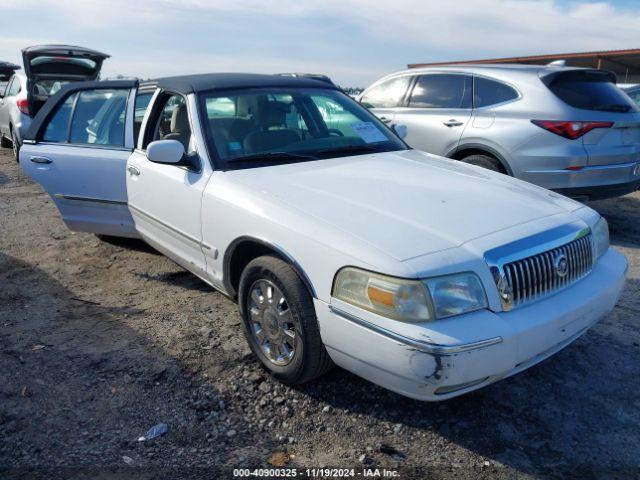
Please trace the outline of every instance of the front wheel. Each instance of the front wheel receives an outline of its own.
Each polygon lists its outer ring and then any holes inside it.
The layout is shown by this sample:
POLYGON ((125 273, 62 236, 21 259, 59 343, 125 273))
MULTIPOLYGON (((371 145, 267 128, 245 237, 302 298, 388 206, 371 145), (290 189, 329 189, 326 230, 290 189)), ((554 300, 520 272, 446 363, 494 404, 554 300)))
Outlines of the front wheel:
POLYGON ((265 367, 274 377, 287 384, 300 384, 318 377, 328 371, 332 364, 321 338, 312 298, 304 284, 289 264, 274 256, 262 256, 251 261, 244 270, 240 279, 239 294, 239 303, 244 322, 245 335, 251 349, 265 367))

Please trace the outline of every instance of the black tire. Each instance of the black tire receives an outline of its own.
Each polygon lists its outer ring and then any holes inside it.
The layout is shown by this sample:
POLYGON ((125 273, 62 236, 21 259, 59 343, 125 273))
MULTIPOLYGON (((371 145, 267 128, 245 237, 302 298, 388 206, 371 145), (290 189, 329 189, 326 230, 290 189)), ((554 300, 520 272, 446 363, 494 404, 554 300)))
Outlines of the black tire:
POLYGON ((279 380, 287 384, 301 384, 316 378, 327 372, 333 365, 321 340, 319 328, 311 294, 291 266, 279 258, 272 256, 262 256, 253 260, 247 265, 242 273, 239 286, 239 304, 244 326, 245 335, 251 349, 259 359, 263 367, 279 380), (261 307, 253 302, 250 293, 264 284, 277 286, 285 301, 287 318, 293 320, 287 324, 294 329, 295 335, 292 356, 286 365, 277 365, 267 354, 259 344, 254 328, 260 324, 252 319, 251 307, 261 307))
POLYGON ((5 148, 10 148, 11 146, 11 141, 2 135, 0 135, 0 147, 5 148))
POLYGON ((464 158, 460 161, 485 168, 486 169, 494 171, 505 174, 507 173, 504 168, 498 160, 493 157, 486 155, 479 154, 475 154, 464 158))
POLYGON ((19 163, 19 156, 20 142, 19 142, 15 133, 12 129, 11 131, 12 143, 12 149, 14 157, 17 163, 18 161, 19 163))

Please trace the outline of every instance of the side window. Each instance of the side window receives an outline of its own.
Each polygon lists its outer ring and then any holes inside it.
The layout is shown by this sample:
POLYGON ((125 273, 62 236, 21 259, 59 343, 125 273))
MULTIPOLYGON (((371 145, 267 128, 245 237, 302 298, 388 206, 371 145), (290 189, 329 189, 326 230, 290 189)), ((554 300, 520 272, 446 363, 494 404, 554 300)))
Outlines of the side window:
POLYGON ((518 98, 518 92, 511 87, 503 83, 496 81, 480 77, 474 77, 474 108, 484 107, 501 103, 518 98))
POLYGON ((137 146, 137 141, 144 117, 154 92, 152 91, 145 92, 141 92, 136 95, 134 110, 134 126, 133 124, 134 141, 137 146))
POLYGON ((42 137, 42 141, 49 142, 67 142, 69 131, 69 122, 71 114, 77 96, 77 92, 68 97, 59 107, 47 125, 42 137))
POLYGON ((420 76, 413 89, 409 103, 409 107, 424 108, 465 109, 471 109, 471 100, 472 80, 471 76, 466 75, 448 74, 433 74, 420 76))
POLYGON ((181 142, 184 146, 186 152, 190 152, 190 148, 191 132, 186 101, 184 96, 175 94, 166 97, 163 105, 153 137, 153 140, 176 140, 181 142))
POLYGON ((81 91, 74 110, 71 126, 70 143, 79 144, 91 144, 118 147, 124 146, 125 119, 126 106, 129 90, 121 89, 116 90, 106 89, 81 91))
POLYGON ((19 79, 17 77, 13 77, 13 78, 7 90, 7 96, 13 96, 17 95, 20 91, 21 87, 19 79))
POLYGON ((412 77, 406 75, 399 77, 393 78, 371 88, 361 99, 361 103, 367 107, 372 108, 389 108, 399 106, 406 92, 412 77))

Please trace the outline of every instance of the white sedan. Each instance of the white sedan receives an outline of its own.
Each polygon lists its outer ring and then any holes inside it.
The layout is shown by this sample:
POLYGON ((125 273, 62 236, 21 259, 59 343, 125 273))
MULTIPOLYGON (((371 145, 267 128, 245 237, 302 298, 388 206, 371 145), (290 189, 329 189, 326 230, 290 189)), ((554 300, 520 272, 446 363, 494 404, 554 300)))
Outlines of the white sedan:
POLYGON ((249 345, 264 367, 284 383, 302 383, 320 376, 334 363, 386 388, 420 400, 442 400, 474 390, 528 368, 571 343, 613 308, 624 285, 627 261, 609 246, 607 222, 590 208, 555 193, 497 173, 410 149, 395 133, 331 83, 317 79, 273 75, 215 74, 168 78, 149 83, 122 81, 70 84, 49 100, 35 119, 20 152, 20 165, 52 196, 66 224, 73 230, 141 238, 239 304, 249 345))

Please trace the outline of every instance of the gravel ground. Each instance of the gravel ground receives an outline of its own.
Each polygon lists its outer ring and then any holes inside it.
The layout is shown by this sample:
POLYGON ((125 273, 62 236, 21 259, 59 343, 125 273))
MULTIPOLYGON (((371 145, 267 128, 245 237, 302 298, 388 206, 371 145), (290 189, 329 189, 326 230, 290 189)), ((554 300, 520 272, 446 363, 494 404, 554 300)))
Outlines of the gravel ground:
POLYGON ((6 149, 0 155, 0 477, 87 478, 156 478, 169 471, 187 477, 232 478, 232 467, 336 467, 397 469, 402 478, 538 478, 545 477, 616 478, 640 476, 640 358, 639 353, 640 193, 591 205, 609 219, 613 245, 629 258, 629 282, 616 310, 568 348, 526 372, 463 397, 440 403, 420 403, 381 389, 337 368, 313 384, 290 388, 273 381, 258 366, 245 343, 235 304, 139 241, 105 242, 92 235, 69 232, 48 196, 19 170, 6 149), (149 442, 136 440, 159 421, 168 424, 170 433, 149 442))

